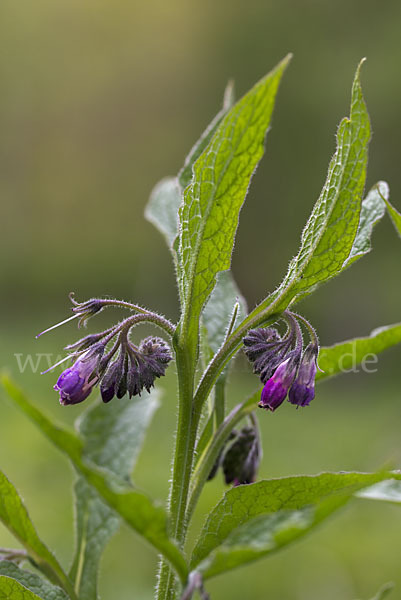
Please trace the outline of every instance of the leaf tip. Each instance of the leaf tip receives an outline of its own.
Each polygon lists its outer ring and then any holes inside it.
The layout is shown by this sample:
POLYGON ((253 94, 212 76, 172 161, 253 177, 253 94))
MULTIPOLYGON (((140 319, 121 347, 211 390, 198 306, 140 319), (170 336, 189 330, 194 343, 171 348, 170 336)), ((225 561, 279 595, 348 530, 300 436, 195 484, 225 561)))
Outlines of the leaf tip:
POLYGON ((358 64, 355 76, 355 80, 358 81, 359 81, 360 77, 360 73, 363 65, 367 60, 367 58, 365 57, 363 57, 358 64))
POLYGON ((294 53, 290 52, 282 59, 282 61, 278 64, 284 68, 286 68, 292 59, 293 58, 293 54, 294 53))

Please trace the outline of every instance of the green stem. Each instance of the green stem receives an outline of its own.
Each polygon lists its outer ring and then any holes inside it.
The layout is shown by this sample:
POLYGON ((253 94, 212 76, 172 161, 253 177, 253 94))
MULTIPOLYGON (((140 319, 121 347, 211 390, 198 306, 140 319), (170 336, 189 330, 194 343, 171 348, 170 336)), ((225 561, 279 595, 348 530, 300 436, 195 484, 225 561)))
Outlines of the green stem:
POLYGON ((215 427, 216 430, 224 420, 226 407, 225 389, 226 381, 226 377, 222 374, 217 380, 215 384, 214 391, 214 407, 215 427))
MULTIPOLYGON (((192 468, 197 429, 199 421, 198 415, 193 412, 194 370, 196 362, 196 345, 181 335, 175 342, 176 359, 179 391, 179 409, 172 479, 169 498, 170 528, 170 534, 176 540, 180 547, 184 545, 187 527, 187 523, 185 518, 190 479, 192 468)), ((174 598, 176 586, 175 575, 167 563, 162 561, 159 572, 159 576, 156 599, 165 600, 174 598)))
POLYGON ((259 398, 259 390, 253 396, 234 408, 220 425, 208 447, 198 462, 194 471, 191 482, 191 490, 186 517, 187 521, 190 521, 202 490, 213 467, 221 449, 228 438, 235 425, 247 415, 252 413, 259 398))
MULTIPOLYGON (((250 328, 277 320, 279 313, 277 307, 282 299, 278 298, 270 306, 247 318, 228 338, 209 364, 194 395, 194 378, 198 348, 198 329, 189 333, 188 319, 183 318, 174 335, 179 391, 179 409, 173 470, 169 499, 169 505, 171 534, 182 549, 185 541, 188 523, 204 483, 203 479, 206 466, 202 472, 202 480, 196 488, 190 508, 187 512, 187 505, 198 427, 203 405, 210 393, 219 375, 229 360, 241 346, 243 337, 250 328)), ((175 576, 168 564, 163 559, 160 565, 156 600, 174 600, 176 591, 176 583, 175 576)), ((225 426, 225 420, 218 431, 225 426)))

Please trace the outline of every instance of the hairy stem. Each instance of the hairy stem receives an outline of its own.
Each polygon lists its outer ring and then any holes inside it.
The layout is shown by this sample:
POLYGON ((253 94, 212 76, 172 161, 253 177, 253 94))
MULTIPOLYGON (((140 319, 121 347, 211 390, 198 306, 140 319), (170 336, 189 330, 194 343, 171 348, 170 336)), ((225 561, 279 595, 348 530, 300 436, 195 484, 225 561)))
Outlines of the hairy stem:
POLYGON ((259 399, 259 391, 253 396, 242 403, 236 406, 227 416, 216 431, 209 445, 200 459, 194 471, 191 483, 191 490, 186 517, 188 522, 191 518, 204 485, 216 461, 222 447, 228 438, 235 425, 254 410, 256 404, 259 399))
MULTIPOLYGON (((187 527, 187 523, 185 518, 190 479, 192 468, 197 429, 199 420, 193 412, 194 375, 196 360, 197 345, 186 339, 184 335, 179 335, 174 340, 178 378, 179 394, 179 408, 172 478, 169 497, 170 531, 171 536, 176 540, 180 547, 184 545, 187 527)), ((176 583, 174 573, 166 562, 162 561, 160 566, 156 600, 170 600, 175 597, 176 583)))

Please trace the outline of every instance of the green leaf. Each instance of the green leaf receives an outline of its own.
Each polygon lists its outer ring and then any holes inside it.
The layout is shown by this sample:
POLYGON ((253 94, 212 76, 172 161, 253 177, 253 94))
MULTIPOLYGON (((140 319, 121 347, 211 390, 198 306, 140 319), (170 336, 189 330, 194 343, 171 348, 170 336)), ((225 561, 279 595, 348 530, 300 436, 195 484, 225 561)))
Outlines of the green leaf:
POLYGON ((352 89, 350 117, 342 120, 338 128, 336 152, 331 160, 325 184, 302 234, 300 252, 290 263, 287 274, 277 290, 258 305, 240 326, 242 328, 259 322, 258 317, 265 309, 270 308, 270 314, 283 312, 290 303, 298 300, 312 292, 317 286, 340 273, 352 251, 358 229, 360 218, 362 195, 366 176, 367 152, 370 135, 370 123, 359 80, 362 60, 357 69, 352 89))
POLYGON ((83 477, 79 477, 74 487, 75 497, 75 508, 76 546, 74 558, 69 574, 78 592, 79 596, 88 600, 94 600, 98 599, 97 588, 97 581, 99 566, 102 554, 107 544, 119 528, 120 518, 101 498, 86 481, 83 477))
POLYGON ((326 182, 301 237, 301 247, 297 257, 292 260, 284 285, 292 287, 292 297, 302 296, 310 292, 319 284, 337 275, 342 269, 352 250, 360 219, 362 195, 365 182, 368 153, 367 151, 370 138, 370 127, 369 118, 363 97, 359 78, 362 61, 358 67, 353 84, 350 117, 342 120, 337 131, 337 149, 330 163, 326 182))
POLYGON ((68 600, 68 597, 64 591, 60 588, 52 585, 33 572, 19 568, 15 563, 5 560, 0 560, 0 576, 6 576, 15 580, 43 600, 68 600))
POLYGON ((362 203, 358 229, 350 255, 344 264, 344 267, 348 267, 364 255, 371 251, 371 238, 374 227, 382 218, 386 211, 386 206, 383 198, 388 199, 389 193, 389 187, 386 182, 380 181, 371 189, 362 203))
MULTIPOLYGON (((156 389, 151 395, 146 394, 140 399, 134 400, 126 398, 119 400, 117 409, 113 411, 103 403, 94 404, 84 415, 79 424, 79 431, 84 440, 83 456, 98 466, 109 470, 116 475, 128 481, 144 438, 145 432, 158 405, 156 389)), ((80 597, 90 600, 97 600, 97 577, 100 560, 105 547, 118 528, 120 520, 114 511, 100 498, 98 493, 90 487, 82 476, 75 484, 77 542, 75 555, 70 574, 80 597)))
POLYGON ((317 372, 316 379, 321 380, 340 373, 354 370, 358 365, 362 364, 366 365, 377 362, 375 359, 376 355, 393 346, 401 342, 401 323, 385 326, 374 330, 368 337, 355 338, 334 345, 329 347, 322 347, 319 352, 318 363, 321 370, 317 372))
POLYGON ((55 584, 67 589, 71 592, 72 588, 67 577, 58 561, 42 541, 39 537, 36 531, 27 511, 17 491, 13 485, 0 470, 0 520, 21 543, 26 549, 29 555, 34 561, 42 572, 55 584))
POLYGON ((264 138, 269 125, 278 86, 283 72, 289 61, 288 56, 278 66, 251 89, 226 115, 214 134, 208 145, 193 166, 193 177, 191 183, 185 188, 184 201, 179 210, 180 229, 178 250, 180 285, 180 295, 183 300, 184 315, 183 320, 183 336, 189 325, 193 339, 197 338, 198 318, 203 307, 214 287, 217 273, 226 270, 230 267, 233 244, 238 222, 238 216, 246 195, 251 177, 264 151, 264 138))
POLYGON ((386 197, 385 200, 388 212, 395 228, 401 238, 401 215, 390 203, 386 197))
POLYGON ((40 597, 33 593, 17 581, 9 577, 0 575, 0 600, 40 600, 40 597))
POLYGON ((368 474, 360 473, 323 473, 315 476, 288 477, 280 479, 260 481, 254 484, 235 487, 228 491, 209 515, 194 549, 190 567, 203 573, 205 579, 271 553, 292 542, 309 531, 346 503, 359 490, 391 476, 389 473, 368 474))
POLYGON ((110 410, 110 406, 101 402, 91 406, 79 423, 79 431, 84 441, 84 456, 97 465, 106 469, 128 481, 143 443, 146 431, 159 404, 158 398, 160 394, 158 390, 152 390, 151 394, 144 392, 141 397, 130 399, 126 397, 118 400, 114 410, 110 410))
POLYGON ((135 489, 90 463, 85 461, 83 454, 83 441, 73 433, 53 424, 38 408, 31 404, 23 393, 7 376, 3 375, 1 380, 9 396, 34 422, 45 435, 52 441, 54 445, 68 456, 74 466, 97 491, 110 507, 114 509, 126 522, 130 526, 142 536, 156 549, 167 558, 176 570, 181 580, 185 581, 187 574, 187 568, 185 560, 179 549, 168 537, 167 522, 167 515, 163 507, 151 500, 146 494, 135 489))
POLYGON ((150 222, 161 232, 174 256, 173 245, 174 241, 177 235, 178 221, 178 210, 182 200, 182 193, 178 181, 176 177, 167 177, 160 181, 152 190, 149 201, 145 209, 145 217, 150 222))

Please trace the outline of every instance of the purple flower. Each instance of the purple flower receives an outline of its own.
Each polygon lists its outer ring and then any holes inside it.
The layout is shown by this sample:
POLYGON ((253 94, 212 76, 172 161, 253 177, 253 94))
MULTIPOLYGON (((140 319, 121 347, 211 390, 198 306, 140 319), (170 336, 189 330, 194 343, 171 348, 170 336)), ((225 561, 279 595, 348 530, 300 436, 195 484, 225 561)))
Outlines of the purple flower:
POLYGON ((99 360, 99 352, 89 351, 77 359, 73 366, 65 370, 60 376, 54 388, 60 395, 60 404, 65 405, 70 405, 79 403, 85 400, 91 392, 93 387, 97 382, 99 378, 96 370, 99 360))
POLYGON ((318 353, 318 348, 316 344, 310 343, 306 349, 299 368, 297 376, 289 392, 289 402, 298 406, 307 406, 315 396, 315 388, 314 390, 315 377, 317 368, 316 361, 318 353))
POLYGON ((244 347, 244 351, 247 357, 253 364, 253 372, 260 375, 261 382, 265 384, 272 375, 276 369, 285 359, 289 353, 294 342, 294 338, 292 330, 282 339, 277 330, 273 328, 260 328, 258 329, 250 330, 247 335, 243 339, 244 347))
POLYGON ((293 382, 297 371, 299 360, 299 355, 297 351, 291 355, 278 366, 272 377, 268 380, 264 386, 258 406, 272 411, 276 410, 282 403, 286 397, 289 389, 293 382))

